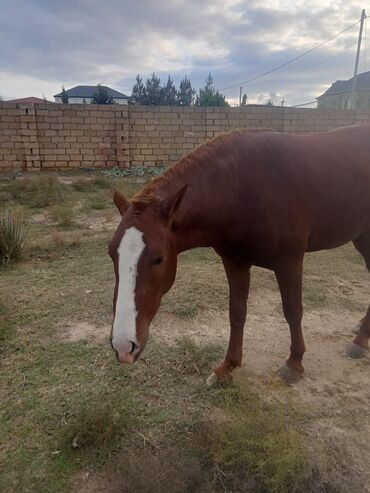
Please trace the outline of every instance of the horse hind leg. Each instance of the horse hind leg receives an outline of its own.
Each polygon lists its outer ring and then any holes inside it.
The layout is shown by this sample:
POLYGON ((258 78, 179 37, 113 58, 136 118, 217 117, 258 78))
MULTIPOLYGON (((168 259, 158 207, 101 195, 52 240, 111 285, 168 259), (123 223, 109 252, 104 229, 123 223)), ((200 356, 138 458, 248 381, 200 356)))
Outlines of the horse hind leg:
MULTIPOLYGON (((370 306, 369 306, 366 314, 355 328, 353 332, 357 335, 347 349, 347 354, 352 358, 361 358, 367 355, 369 351, 370 325, 370 306)), ((352 242, 364 259, 368 270, 370 273, 370 230, 352 242)))

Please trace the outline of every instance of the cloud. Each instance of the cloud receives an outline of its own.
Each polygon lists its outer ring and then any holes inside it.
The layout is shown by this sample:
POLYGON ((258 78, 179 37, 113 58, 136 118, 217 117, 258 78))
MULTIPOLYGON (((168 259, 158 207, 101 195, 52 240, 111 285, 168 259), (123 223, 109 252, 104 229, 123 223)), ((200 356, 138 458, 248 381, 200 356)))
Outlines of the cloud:
MULTIPOLYGON (((102 82, 126 93, 130 93, 136 74, 140 73, 146 78, 153 70, 165 80, 170 72, 176 83, 187 73, 196 87, 203 85, 205 77, 211 69, 217 88, 228 87, 264 72, 298 55, 332 36, 358 19, 361 12, 361 3, 356 0, 335 0, 324 4, 319 0, 312 0, 308 5, 305 1, 267 0, 261 8, 261 1, 217 0, 204 0, 201 4, 194 0, 138 0, 134 2, 126 0, 65 0, 61 2, 45 0, 17 0, 0 0, 1 11, 10 13, 0 17, 0 94, 9 98, 45 94, 49 99, 60 90, 61 85, 94 84, 102 82)), ((352 77, 354 61, 354 49, 359 29, 355 27, 300 61, 245 87, 250 101, 257 101, 259 96, 275 93, 286 100, 286 104, 298 104, 315 98, 336 79, 352 77)), ((239 87, 224 92, 232 100, 238 100, 239 87)))

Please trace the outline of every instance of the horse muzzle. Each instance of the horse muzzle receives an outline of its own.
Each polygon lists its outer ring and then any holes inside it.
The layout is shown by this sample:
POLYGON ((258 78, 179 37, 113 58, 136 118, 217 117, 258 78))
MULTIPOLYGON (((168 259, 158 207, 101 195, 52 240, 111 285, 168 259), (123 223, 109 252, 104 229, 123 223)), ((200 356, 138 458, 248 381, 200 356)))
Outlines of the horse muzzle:
POLYGON ((118 344, 117 348, 111 339, 111 344, 116 356, 117 361, 121 363, 133 364, 138 358, 141 351, 140 346, 136 342, 130 341, 118 344))

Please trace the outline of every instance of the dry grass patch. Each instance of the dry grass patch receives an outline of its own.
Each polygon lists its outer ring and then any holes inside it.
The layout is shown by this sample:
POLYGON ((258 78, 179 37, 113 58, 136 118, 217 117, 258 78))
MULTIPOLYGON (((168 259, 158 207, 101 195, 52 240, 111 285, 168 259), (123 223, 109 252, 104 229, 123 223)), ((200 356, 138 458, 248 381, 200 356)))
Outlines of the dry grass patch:
POLYGON ((9 195, 10 199, 22 205, 28 206, 31 208, 41 208, 64 202, 68 194, 68 188, 59 181, 57 175, 51 174, 39 174, 41 175, 31 177, 27 176, 11 181, 6 188, 6 190, 9 195))

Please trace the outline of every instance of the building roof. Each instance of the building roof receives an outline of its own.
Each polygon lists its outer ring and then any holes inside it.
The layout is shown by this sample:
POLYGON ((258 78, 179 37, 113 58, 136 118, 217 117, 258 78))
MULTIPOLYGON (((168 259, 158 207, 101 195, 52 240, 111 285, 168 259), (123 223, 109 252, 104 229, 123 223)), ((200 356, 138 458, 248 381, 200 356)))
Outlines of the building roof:
MULTIPOLYGON (((97 91, 97 86, 91 86, 79 85, 65 91, 68 97, 89 98, 93 97, 93 93, 97 91)), ((108 90, 108 95, 115 99, 128 99, 128 96, 106 86, 101 86, 108 90)), ((63 93, 59 93, 53 96, 56 97, 61 97, 63 93)))
POLYGON ((19 103, 32 103, 36 104, 45 103, 45 102, 49 103, 52 101, 50 101, 36 97, 27 97, 23 98, 15 99, 11 100, 7 100, 6 102, 19 103))
MULTIPOLYGON (((338 80, 329 87, 329 89, 318 98, 325 96, 336 95, 351 92, 352 88, 353 78, 346 80, 338 80)), ((356 87, 356 91, 359 90, 370 90, 370 71, 358 74, 356 87)))

